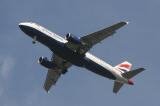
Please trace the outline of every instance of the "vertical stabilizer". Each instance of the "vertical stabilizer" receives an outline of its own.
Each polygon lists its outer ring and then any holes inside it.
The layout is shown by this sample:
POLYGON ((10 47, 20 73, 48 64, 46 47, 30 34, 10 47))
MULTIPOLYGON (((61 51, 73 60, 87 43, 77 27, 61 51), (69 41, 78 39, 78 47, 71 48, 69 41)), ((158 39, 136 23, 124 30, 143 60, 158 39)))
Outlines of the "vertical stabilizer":
POLYGON ((130 71, 132 64, 126 61, 122 63, 114 67, 118 69, 119 69, 124 72, 126 72, 130 71))

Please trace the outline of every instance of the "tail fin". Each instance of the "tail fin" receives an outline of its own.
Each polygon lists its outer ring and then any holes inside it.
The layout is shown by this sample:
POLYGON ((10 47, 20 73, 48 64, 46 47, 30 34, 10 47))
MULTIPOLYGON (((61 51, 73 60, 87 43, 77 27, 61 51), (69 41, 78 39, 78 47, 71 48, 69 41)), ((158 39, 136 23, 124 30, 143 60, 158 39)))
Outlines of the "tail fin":
MULTIPOLYGON (((122 72, 122 76, 130 80, 130 78, 131 78, 135 76, 139 73, 145 70, 144 68, 139 68, 137 69, 123 73, 122 72)), ((123 85, 124 84, 115 80, 114 82, 114 86, 113 91, 115 93, 117 93, 123 85)))
POLYGON ((145 70, 144 68, 139 68, 134 70, 133 70, 122 74, 122 76, 129 79, 133 77, 139 73, 145 70))
POLYGON ((114 67, 120 69, 121 71, 126 72, 130 71, 132 64, 126 61, 114 67))

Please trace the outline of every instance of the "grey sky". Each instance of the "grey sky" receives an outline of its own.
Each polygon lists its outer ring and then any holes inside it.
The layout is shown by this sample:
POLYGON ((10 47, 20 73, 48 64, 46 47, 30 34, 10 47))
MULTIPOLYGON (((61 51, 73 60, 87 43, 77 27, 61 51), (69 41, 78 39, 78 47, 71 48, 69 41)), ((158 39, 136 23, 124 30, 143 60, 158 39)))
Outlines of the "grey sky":
POLYGON ((104 106, 108 105, 115 106, 119 105, 128 106, 142 105, 149 106, 159 106, 160 104, 159 97, 160 99, 160 81, 159 77, 160 73, 159 67, 160 63, 159 61, 160 47, 160 36, 159 32, 160 24, 160 17, 159 13, 160 7, 160 0, 83 0, 0 0, 0 33, 1 31, 0 47, 0 106, 43 106, 47 105, 62 106, 104 106), (146 68, 146 71, 133 78, 135 85, 131 86, 125 85, 116 96, 112 93, 113 81, 110 80, 97 75, 90 72, 85 69, 73 66, 68 73, 60 78, 56 86, 52 88, 50 93, 48 95, 43 89, 43 85, 46 75, 47 69, 39 65, 37 61, 40 56, 44 56, 51 57, 51 52, 46 47, 39 43, 32 45, 30 38, 20 31, 17 25, 21 22, 29 22, 35 22, 64 37, 66 33, 70 32, 77 36, 82 36, 106 27, 121 21, 129 21, 130 24, 117 31, 115 35, 105 40, 100 44, 96 45, 90 52, 114 66, 126 60, 132 63, 134 68, 142 67, 146 68))

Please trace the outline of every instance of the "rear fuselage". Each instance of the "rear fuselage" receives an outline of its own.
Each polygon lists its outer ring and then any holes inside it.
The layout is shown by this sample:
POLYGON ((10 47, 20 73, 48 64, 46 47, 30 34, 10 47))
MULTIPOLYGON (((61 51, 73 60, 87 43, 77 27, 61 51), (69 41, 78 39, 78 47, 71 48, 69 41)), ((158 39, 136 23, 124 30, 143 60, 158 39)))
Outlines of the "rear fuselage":
POLYGON ((41 26, 34 23, 22 23, 18 25, 24 33, 25 33, 34 39, 34 38, 38 41, 47 46, 53 53, 75 65, 78 66, 86 68, 91 71, 104 77, 108 77, 107 78, 123 82, 124 83, 128 83, 128 79, 123 78, 120 72, 118 71, 113 67, 105 62, 94 56, 88 52, 84 55, 86 56, 77 53, 65 46, 65 43, 68 42, 68 41, 61 37, 48 30, 41 26))

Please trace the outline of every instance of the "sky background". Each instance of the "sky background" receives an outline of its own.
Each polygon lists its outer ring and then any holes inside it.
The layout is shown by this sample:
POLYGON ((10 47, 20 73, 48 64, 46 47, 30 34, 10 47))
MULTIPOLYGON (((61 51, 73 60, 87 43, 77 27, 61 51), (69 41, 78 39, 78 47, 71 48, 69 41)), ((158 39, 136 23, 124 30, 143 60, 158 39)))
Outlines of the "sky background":
POLYGON ((159 70, 160 62, 160 13, 159 15, 160 7, 160 0, 0 0, 0 76, 0 106, 108 106, 135 106, 139 105, 144 106, 160 106, 160 68, 159 70), (113 81, 95 74, 85 69, 74 66, 70 68, 68 73, 60 78, 56 86, 52 88, 48 95, 43 88, 44 81, 47 73, 47 69, 39 65, 37 61, 40 56, 44 56, 51 57, 51 51, 40 43, 33 45, 32 43, 32 39, 27 36, 19 29, 18 24, 21 22, 35 22, 64 37, 69 32, 79 37, 99 30, 121 21, 129 21, 130 23, 119 30, 118 30, 116 34, 106 39, 100 44, 98 44, 89 51, 108 63, 114 66, 126 60, 132 63, 132 69, 143 67, 147 70, 133 78, 135 85, 133 86, 125 85, 118 94, 112 94, 113 85, 113 81))

